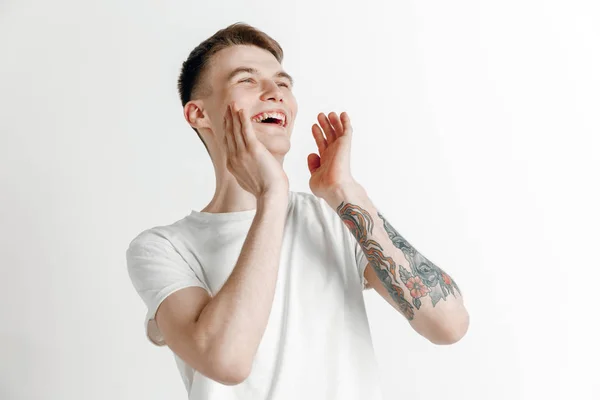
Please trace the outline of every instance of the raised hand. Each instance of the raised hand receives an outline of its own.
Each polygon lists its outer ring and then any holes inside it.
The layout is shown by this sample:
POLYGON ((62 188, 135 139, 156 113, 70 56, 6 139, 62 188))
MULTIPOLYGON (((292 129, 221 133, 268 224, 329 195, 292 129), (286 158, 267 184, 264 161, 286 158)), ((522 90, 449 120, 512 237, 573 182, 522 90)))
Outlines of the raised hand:
POLYGON ((323 113, 319 114, 317 118, 319 125, 313 123, 312 132, 318 148, 319 154, 313 153, 309 154, 307 161, 311 177, 309 183, 310 189, 317 197, 326 198, 335 190, 345 185, 355 183, 350 170, 350 156, 352 132, 353 132, 349 116, 343 111, 339 117, 336 113, 332 112, 327 116, 323 113))
POLYGON ((223 122, 224 126, 223 145, 226 150, 226 166, 242 188, 251 193, 257 198, 268 193, 275 192, 287 195, 289 188, 289 180, 281 165, 277 160, 256 137, 248 112, 242 109, 238 109, 233 104, 228 106, 223 122))

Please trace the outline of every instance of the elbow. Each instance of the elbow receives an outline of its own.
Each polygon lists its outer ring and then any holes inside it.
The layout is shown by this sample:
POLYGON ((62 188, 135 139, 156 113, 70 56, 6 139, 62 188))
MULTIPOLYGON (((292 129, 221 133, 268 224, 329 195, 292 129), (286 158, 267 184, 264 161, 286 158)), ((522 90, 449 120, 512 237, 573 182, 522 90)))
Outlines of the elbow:
POLYGON ((465 311, 463 316, 444 323, 436 330, 437 334, 433 337, 427 338, 433 343, 437 345, 451 345, 460 341, 467 333, 470 322, 469 314, 465 311))
POLYGON ((252 367, 252 363, 246 361, 239 357, 235 357, 230 354, 225 355, 212 353, 208 352, 203 358, 207 362, 204 366, 203 371, 199 370, 203 375, 224 385, 233 386, 237 385, 245 381, 251 373, 252 367))
POLYGON ((228 362, 219 362, 215 361, 205 369, 204 375, 207 377, 224 385, 233 386, 240 384, 246 380, 250 374, 251 368, 245 367, 242 363, 228 362))
POLYGON ((215 373, 214 377, 208 377, 222 384, 230 386, 234 386, 240 384, 246 380, 250 374, 250 370, 238 367, 233 367, 229 368, 219 368, 215 373))

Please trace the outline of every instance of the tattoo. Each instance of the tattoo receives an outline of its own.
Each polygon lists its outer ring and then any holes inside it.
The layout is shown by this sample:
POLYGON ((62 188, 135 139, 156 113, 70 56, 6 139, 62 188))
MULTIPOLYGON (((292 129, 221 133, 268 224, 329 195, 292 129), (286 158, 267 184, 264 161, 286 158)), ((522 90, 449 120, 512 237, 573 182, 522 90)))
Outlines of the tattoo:
POLYGON ((337 209, 338 214, 362 247, 364 253, 374 270, 392 298, 395 302, 400 312, 409 320, 414 319, 414 308, 405 297, 404 291, 401 286, 397 283, 396 273, 397 265, 391 257, 384 256, 382 246, 374 240, 368 238, 372 235, 373 225, 373 220, 367 211, 356 205, 346 204, 342 203, 337 209))
POLYGON ((441 269, 417 251, 391 226, 381 213, 377 213, 383 224, 388 236, 396 248, 400 249, 408 262, 410 270, 399 264, 397 265, 392 258, 383 255, 383 248, 379 243, 372 239, 373 220, 367 211, 356 205, 342 202, 337 208, 337 212, 348 227, 361 246, 369 262, 405 317, 411 321, 414 316, 414 308, 420 309, 423 297, 429 297, 434 307, 442 299, 446 300, 449 293, 456 297, 455 288, 457 293, 462 293, 452 278, 441 269), (412 299, 412 305, 405 297, 398 278, 406 286, 412 299))
POLYGON ((412 271, 412 276, 419 279, 428 288, 427 292, 431 299, 434 307, 440 299, 446 300, 449 292, 456 297, 455 289, 461 295, 461 291, 453 279, 440 268, 421 254, 402 237, 389 223, 379 211, 378 215, 382 220, 386 231, 390 239, 396 247, 400 249, 409 263, 412 271))

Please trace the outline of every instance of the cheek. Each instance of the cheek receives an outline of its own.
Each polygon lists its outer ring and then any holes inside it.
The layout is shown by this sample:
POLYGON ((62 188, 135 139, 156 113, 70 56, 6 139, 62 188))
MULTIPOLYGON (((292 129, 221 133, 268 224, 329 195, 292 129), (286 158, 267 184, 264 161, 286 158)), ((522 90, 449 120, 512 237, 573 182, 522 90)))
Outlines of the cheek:
POLYGON ((288 100, 289 104, 293 105, 294 108, 297 108, 297 101, 293 92, 290 91, 286 97, 287 97, 287 102, 288 100))
POLYGON ((239 87, 232 88, 232 89, 226 93, 226 98, 229 102, 233 101, 240 102, 248 102, 250 98, 255 97, 255 93, 247 89, 249 88, 239 87))
POLYGON ((290 109, 295 117, 297 115, 298 105, 295 97, 293 94, 289 94, 289 95, 286 100, 286 102, 289 106, 290 109))
POLYGON ((237 109, 243 109, 250 113, 256 108, 256 97, 251 95, 246 92, 239 91, 233 94, 229 97, 228 102, 225 107, 233 102, 235 102, 237 109))

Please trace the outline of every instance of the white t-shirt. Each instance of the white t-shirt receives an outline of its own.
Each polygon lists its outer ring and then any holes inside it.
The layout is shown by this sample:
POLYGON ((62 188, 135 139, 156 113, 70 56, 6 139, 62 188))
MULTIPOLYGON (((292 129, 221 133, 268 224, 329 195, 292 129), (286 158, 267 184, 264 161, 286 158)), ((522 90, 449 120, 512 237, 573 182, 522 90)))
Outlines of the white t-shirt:
MULTIPOLYGON (((257 351, 249 377, 239 385, 231 386, 221 384, 200 374, 175 355, 175 359, 191 400, 230 400, 237 399, 272 400, 311 399, 378 400, 382 398, 377 366, 362 292, 365 284, 363 274, 367 261, 361 248, 341 219, 325 201, 309 193, 290 191, 288 209, 283 238, 279 270, 272 308, 264 335, 257 351)), ((192 286, 202 287, 214 296, 226 281, 235 265, 256 212, 250 210, 230 213, 210 213, 194 211, 182 219, 170 225, 151 228, 139 234, 131 243, 126 253, 128 270, 133 284, 148 308, 145 320, 146 333, 151 342, 161 347, 165 344, 154 318, 159 305, 167 296, 180 289, 192 286)))

